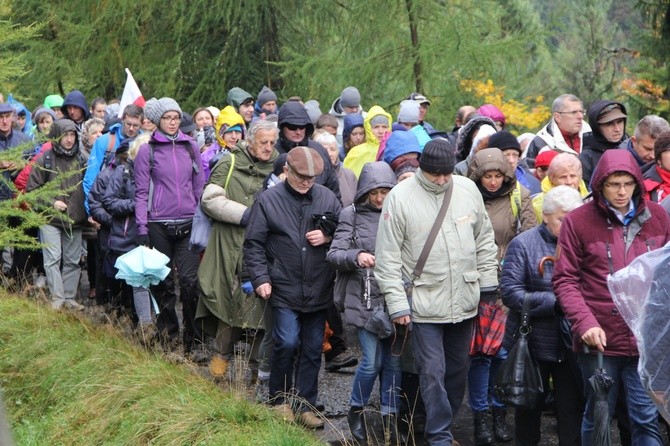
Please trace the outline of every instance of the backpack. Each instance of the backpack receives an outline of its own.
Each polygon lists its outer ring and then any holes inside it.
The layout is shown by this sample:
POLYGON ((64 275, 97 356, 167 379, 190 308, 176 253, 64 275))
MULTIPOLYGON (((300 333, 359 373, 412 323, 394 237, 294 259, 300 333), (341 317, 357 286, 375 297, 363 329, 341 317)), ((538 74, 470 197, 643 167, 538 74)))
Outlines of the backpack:
POLYGON ((520 212, 521 206, 521 184, 516 180, 516 186, 510 195, 510 202, 513 215, 517 222, 517 234, 521 228, 520 212))
POLYGON ((103 161, 100 166, 100 171, 110 164, 115 155, 114 147, 116 140, 116 133, 109 133, 108 143, 103 161))
MULTIPOLYGON (((149 181, 148 200, 147 209, 150 210, 152 209, 152 204, 154 188, 153 178, 154 162, 154 145, 149 141, 149 181)), ((200 169, 195 160, 195 155, 192 146, 189 141, 181 141, 177 142, 175 141, 176 144, 185 145, 188 152, 191 158, 192 162, 192 167, 195 174, 199 173, 200 169)))

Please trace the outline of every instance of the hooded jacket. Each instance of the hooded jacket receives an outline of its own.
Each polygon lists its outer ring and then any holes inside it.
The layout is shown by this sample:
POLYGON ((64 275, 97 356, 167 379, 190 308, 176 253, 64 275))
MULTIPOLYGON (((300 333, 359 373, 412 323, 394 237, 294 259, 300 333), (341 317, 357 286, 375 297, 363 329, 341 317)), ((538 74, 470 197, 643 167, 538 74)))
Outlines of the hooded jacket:
POLYGON ((232 87, 228 92, 227 96, 227 100, 228 104, 232 106, 237 110, 246 100, 251 99, 253 100, 253 96, 246 91, 238 87, 232 87))
POLYGON ((76 133, 75 123, 68 119, 59 119, 54 122, 49 134, 52 144, 50 149, 44 151, 42 155, 37 159, 31 171, 26 188, 26 193, 44 186, 48 182, 55 180, 59 173, 68 173, 66 177, 61 179, 58 189, 63 190, 63 194, 53 197, 51 202, 44 204, 52 207, 54 202, 60 200, 67 205, 66 214, 72 221, 55 217, 49 222, 50 225, 63 229, 69 229, 73 227, 79 227, 86 222, 86 213, 84 207, 84 197, 82 185, 83 169, 84 164, 79 152, 79 145, 77 139, 72 149, 66 150, 58 143, 63 135, 70 130, 76 133))
MULTIPOLYGON (((336 135, 336 140, 341 148, 346 138, 344 134, 345 120, 346 117, 352 115, 358 115, 362 117, 365 117, 365 112, 346 114, 343 109, 340 103, 342 97, 339 97, 334 100, 328 113, 329 114, 336 117, 338 120, 338 127, 336 135)), ((360 110, 364 110, 361 104, 360 106, 360 110)))
POLYGON ((646 192, 640 169, 631 154, 624 150, 608 150, 603 154, 592 178, 593 200, 567 214, 563 222, 558 242, 560 253, 554 272, 553 289, 562 308, 572 325, 574 351, 582 352, 581 337, 591 328, 600 327, 605 331, 607 342, 604 355, 632 357, 638 355, 636 340, 613 301, 607 286, 607 276, 630 264, 633 259, 645 253, 663 247, 670 239, 670 218, 661 206, 646 199, 646 192), (637 184, 632 199, 635 205, 634 215, 625 226, 608 206, 602 193, 603 183, 608 176, 616 172, 624 172, 633 176, 637 184))
MULTIPOLYGON (((547 175, 540 183, 542 192, 532 197, 532 204, 535 215, 538 223, 542 223, 543 219, 542 214, 542 210, 544 198, 545 194, 555 187, 551 182, 547 175)), ((585 198, 589 195, 589 191, 584 180, 580 180, 579 187, 579 192, 581 197, 585 198)))
POLYGON ((233 107, 229 105, 223 108, 218 115, 215 123, 216 141, 204 150, 201 155, 202 167, 204 174, 205 180, 209 179, 211 171, 214 166, 210 165, 215 156, 222 151, 229 151, 223 138, 223 133, 227 129, 236 125, 240 126, 243 140, 245 136, 245 123, 243 117, 237 113, 233 107))
POLYGON ((117 123, 110 127, 109 132, 99 137, 95 142, 92 148, 87 162, 87 166, 84 177, 83 182, 84 193, 86 198, 85 203, 86 211, 90 214, 88 195, 96 178, 103 168, 106 160, 110 160, 114 158, 114 154, 122 142, 125 138, 123 131, 123 123, 117 123), (109 147, 111 155, 107 152, 109 147), (110 142, 113 142, 110 149, 110 142))
POLYGON ((200 152, 194 140, 179 131, 174 141, 170 139, 159 131, 155 129, 150 138, 149 143, 141 145, 135 159, 136 206, 135 211, 139 234, 143 235, 148 234, 148 222, 191 220, 195 212, 195 208, 202 192, 204 181, 204 176, 202 172, 200 152), (154 146, 153 169, 150 168, 150 145, 154 146), (149 196, 151 179, 153 183, 153 195, 151 199, 151 207, 149 207, 149 196), (191 145, 191 150, 186 149, 185 144, 191 145))
MULTIPOLYGON (((30 138, 22 132, 11 128, 9 134, 7 135, 0 134, 0 152, 6 151, 26 143, 30 142, 30 138)), ((7 185, 13 180, 12 175, 12 171, 8 170, 2 170, 1 173, 4 181, 0 181, 0 200, 7 200, 13 198, 13 190, 7 185)), ((16 171, 13 175, 17 175, 16 171)))
MULTIPOLYGON (((358 113, 353 113, 346 115, 343 119, 342 142, 340 145, 340 160, 343 161, 346 156, 348 150, 344 147, 352 132, 355 128, 360 127, 364 128, 364 118, 362 114, 358 113)), ((350 150, 352 147, 347 148, 350 150)))
POLYGON ((65 118, 71 119, 67 110, 67 106, 73 105, 83 110, 84 119, 81 124, 74 123, 79 128, 86 120, 90 119, 90 113, 88 105, 86 101, 85 97, 81 91, 77 90, 73 90, 67 94, 65 98, 61 107, 61 111, 65 118))
POLYGON ((379 289, 374 274, 374 268, 361 268, 357 262, 358 254, 364 252, 374 255, 378 224, 382 211, 364 203, 368 193, 377 188, 393 188, 396 183, 396 178, 389 165, 383 162, 373 162, 365 165, 360 176, 354 204, 343 209, 340 214, 338 226, 326 258, 338 271, 335 290, 345 290, 344 294, 334 295, 335 302, 340 310, 344 309, 344 318, 347 323, 356 327, 364 328, 375 307, 384 306, 384 298, 379 289), (369 278, 370 284, 370 306, 363 299, 365 282, 369 278))
POLYGON ((137 233, 137 227, 135 217, 135 191, 134 164, 131 159, 115 166, 110 166, 109 179, 103 196, 102 203, 104 210, 112 217, 108 242, 108 248, 117 253, 124 253, 136 248, 135 240, 137 233))
POLYGON ((472 159, 468 169, 468 176, 478 187, 483 196, 484 203, 491 222, 495 237, 495 242, 498 248, 498 261, 503 260, 508 245, 517 234, 535 227, 537 223, 533 211, 532 202, 529 191, 519 184, 520 192, 519 197, 512 197, 518 183, 513 169, 500 150, 496 148, 487 148, 476 153, 472 159), (480 180, 489 171, 497 171, 502 173, 504 177, 501 187, 496 193, 490 193, 483 188, 480 180), (512 199, 516 199, 517 215, 513 214, 512 199))
POLYGON ((24 114, 26 118, 24 125, 20 130, 26 135, 31 138, 34 136, 33 131, 33 126, 32 115, 31 113, 24 104, 14 99, 11 94, 7 97, 7 102, 14 107, 17 115, 24 114))
POLYGON ((382 107, 375 105, 368 112, 366 117, 364 118, 365 142, 351 149, 344 160, 344 166, 352 170, 358 178, 364 165, 369 162, 375 162, 377 154, 379 148, 380 142, 372 132, 371 120, 377 116, 382 115, 388 119, 389 131, 393 122, 391 115, 385 111, 382 107))
POLYGON ((316 183, 323 185, 335 193, 339 200, 340 198, 339 183, 330 158, 323 146, 310 138, 314 131, 314 127, 304 107, 298 101, 287 101, 280 109, 278 115, 279 137, 275 146, 279 154, 287 153, 296 146, 306 146, 315 149, 322 157, 324 161, 324 168, 322 173, 316 177, 316 183), (301 126, 306 126, 305 137, 303 140, 297 143, 289 140, 283 135, 283 127, 289 124, 301 126))
POLYGON ((625 106, 619 102, 608 100, 599 100, 590 105, 588 112, 588 118, 591 128, 591 132, 584 134, 582 151, 579 156, 582 163, 582 176, 585 182, 589 185, 591 177, 602 155, 606 150, 620 148, 626 148, 628 136, 625 131, 627 119, 624 117, 624 131, 621 139, 616 142, 609 142, 603 135, 601 131, 601 124, 598 123, 598 117, 605 108, 611 105, 618 105, 625 115, 627 112, 625 106))

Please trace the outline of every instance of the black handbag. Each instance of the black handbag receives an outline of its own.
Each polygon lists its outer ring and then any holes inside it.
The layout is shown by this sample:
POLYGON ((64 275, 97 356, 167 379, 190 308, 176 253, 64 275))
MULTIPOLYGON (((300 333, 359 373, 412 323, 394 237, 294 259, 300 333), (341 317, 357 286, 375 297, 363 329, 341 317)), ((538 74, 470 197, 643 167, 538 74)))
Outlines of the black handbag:
POLYGON ((528 344, 528 337, 532 328, 529 322, 530 318, 530 299, 528 293, 524 299, 520 326, 518 330, 518 338, 516 343, 501 366, 496 377, 494 392, 497 398, 506 405, 518 408, 535 409, 542 400, 544 394, 543 383, 538 364, 532 357, 528 344))

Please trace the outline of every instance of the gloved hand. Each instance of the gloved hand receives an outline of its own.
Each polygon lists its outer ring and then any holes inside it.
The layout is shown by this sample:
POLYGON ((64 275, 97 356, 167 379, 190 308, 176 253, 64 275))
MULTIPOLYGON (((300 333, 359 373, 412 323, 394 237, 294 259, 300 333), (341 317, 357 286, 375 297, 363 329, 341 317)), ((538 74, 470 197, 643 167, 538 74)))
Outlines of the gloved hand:
POLYGON ((250 213, 251 210, 250 207, 247 207, 244 212, 242 217, 240 221, 240 226, 246 227, 249 221, 250 213))
POLYGON ((250 295, 248 294, 253 294, 254 291, 252 283, 249 281, 245 281, 241 283, 241 288, 244 293, 250 295))
POLYGON ((150 239, 148 235, 149 234, 138 234, 135 238, 135 243, 139 246, 143 246, 150 247, 150 239))
POLYGON ((480 294, 480 301, 483 302, 494 302, 498 299, 500 298, 500 294, 498 290, 496 289, 497 290, 485 291, 481 291, 480 294))

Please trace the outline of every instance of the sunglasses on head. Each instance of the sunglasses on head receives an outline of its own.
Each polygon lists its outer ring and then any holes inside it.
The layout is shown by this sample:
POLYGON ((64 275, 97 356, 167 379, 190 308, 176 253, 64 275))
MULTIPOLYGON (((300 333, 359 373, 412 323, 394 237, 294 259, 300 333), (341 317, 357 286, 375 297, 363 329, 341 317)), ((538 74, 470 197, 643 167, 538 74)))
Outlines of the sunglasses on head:
POLYGON ((300 129, 304 129, 307 127, 303 125, 301 125, 285 124, 285 128, 286 128, 291 131, 295 131, 300 129))

